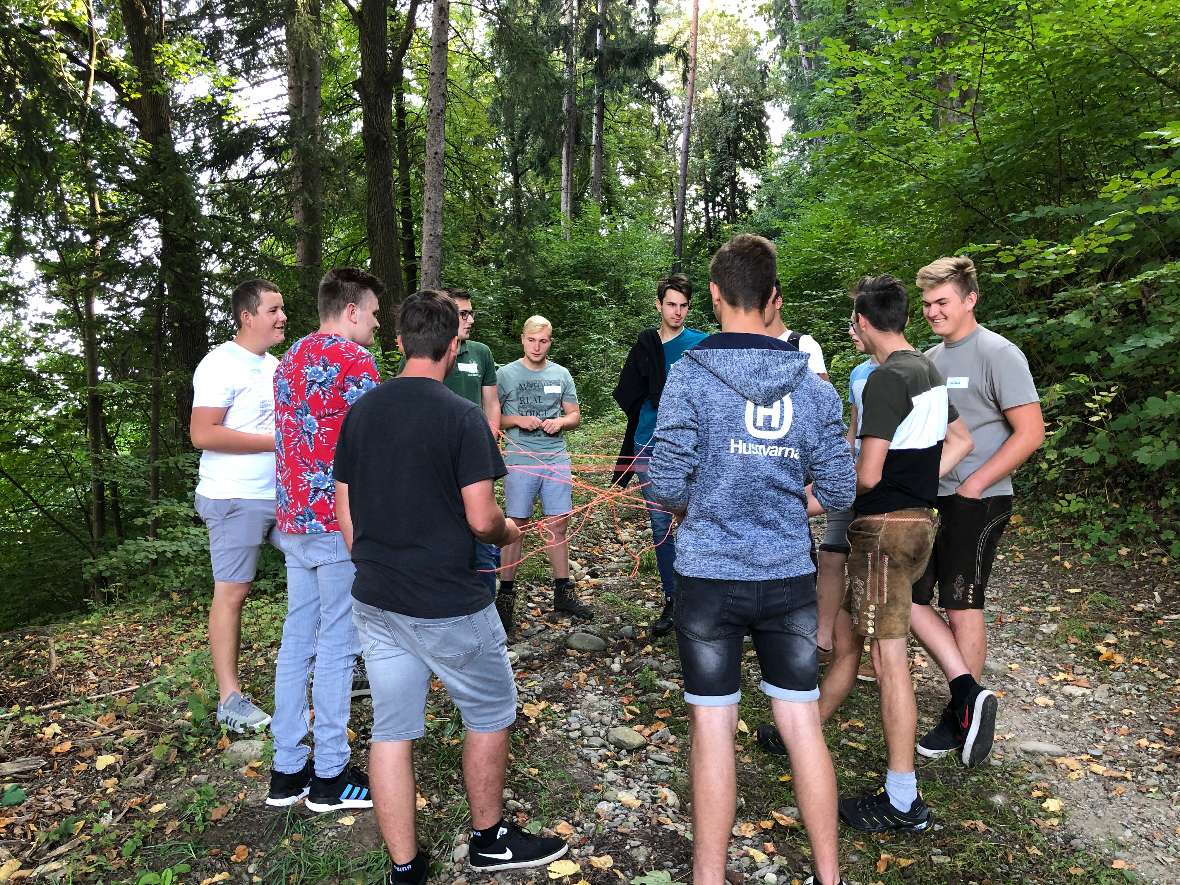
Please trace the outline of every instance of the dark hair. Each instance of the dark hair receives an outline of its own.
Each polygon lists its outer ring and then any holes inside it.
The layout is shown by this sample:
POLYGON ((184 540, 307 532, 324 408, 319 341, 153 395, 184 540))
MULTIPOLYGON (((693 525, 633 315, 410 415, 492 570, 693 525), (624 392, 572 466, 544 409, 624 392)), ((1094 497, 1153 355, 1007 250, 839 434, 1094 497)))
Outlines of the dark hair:
POLYGON ((764 310, 772 295, 776 273, 776 249, 773 243, 763 237, 751 234, 740 234, 735 236, 715 253, 710 264, 710 280, 718 286, 722 297, 729 305, 743 311, 764 310))
POLYGON ((692 282, 685 274, 674 273, 660 280, 657 285, 657 299, 662 305, 665 295, 668 290, 678 291, 685 296, 686 300, 691 301, 693 290, 692 282))
POLYGON ((459 322, 458 310, 452 297, 437 290, 421 290, 405 299, 399 309, 398 326, 404 358, 426 358, 438 363, 444 356, 451 341, 458 336, 459 322))
POLYGON ((378 300, 385 290, 384 284, 376 276, 354 267, 337 267, 328 271, 321 280, 318 291, 318 313, 321 321, 327 321, 340 315, 349 304, 360 304, 364 291, 371 291, 378 300))
POLYGON ((447 295, 453 299, 457 300, 461 299, 466 300, 471 300, 471 294, 467 289, 459 287, 449 287, 444 289, 438 290, 447 295))
POLYGON ((261 279, 253 279, 239 283, 232 292, 231 299, 231 309, 235 326, 241 329, 241 315, 243 311, 252 315, 256 313, 260 304, 262 292, 280 292, 278 286, 269 280, 261 279))
POLYGON ((855 313, 866 317, 872 326, 879 331, 901 333, 907 325, 909 316, 909 300, 905 285, 901 281, 889 274, 884 274, 879 276, 867 276, 860 279, 853 289, 855 313))

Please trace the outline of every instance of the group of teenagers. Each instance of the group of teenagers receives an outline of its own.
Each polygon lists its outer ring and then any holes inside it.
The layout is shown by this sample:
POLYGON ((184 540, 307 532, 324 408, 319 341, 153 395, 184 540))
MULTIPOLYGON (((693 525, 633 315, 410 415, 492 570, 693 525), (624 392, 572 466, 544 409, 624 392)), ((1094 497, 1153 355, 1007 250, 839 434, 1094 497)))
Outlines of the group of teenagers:
MULTIPOLYGON (((642 332, 625 361, 614 396, 629 420, 613 481, 639 485, 634 501, 648 511, 666 605, 650 628, 654 635, 675 631, 690 718, 694 882, 721 885, 736 807, 735 742, 745 637, 751 636, 775 721, 756 730, 762 747, 790 754, 796 798, 812 849, 812 883, 839 883, 838 818, 859 831, 927 830, 933 817, 918 792, 914 761, 918 719, 907 649, 911 631, 947 675, 950 698, 940 720, 916 745, 925 757, 955 754, 972 767, 991 751, 998 701, 980 682, 986 651, 984 593, 998 541, 1012 509, 1011 474, 1044 440, 1038 395, 1021 350, 974 319, 979 286, 970 258, 941 258, 918 272, 924 315, 942 342, 923 355, 904 338, 911 305, 905 284, 889 275, 862 278, 853 288, 849 336, 868 359, 851 373, 849 425, 815 339, 784 327, 773 243, 744 233, 720 248, 709 265, 709 296, 721 331, 710 335, 685 327, 693 290, 688 278, 674 274, 657 285, 658 327, 642 332), (888 759, 883 788, 869 796, 840 799, 822 726, 853 688, 866 641, 879 687, 888 759), (808 518, 827 513, 827 531, 817 553, 808 518)), ((477 870, 499 871, 546 865, 569 850, 559 837, 528 833, 503 812, 502 796, 518 696, 506 645, 515 623, 514 569, 521 556, 521 532, 540 503, 557 611, 592 618, 570 584, 566 527, 571 509, 571 461, 562 435, 581 421, 575 383, 567 370, 548 360, 553 327, 540 315, 523 323, 521 359, 497 369, 488 347, 470 339, 475 314, 467 292, 423 290, 403 300, 397 317, 401 372, 383 383, 371 354, 383 284, 361 269, 336 267, 319 284, 319 330, 297 341, 279 361, 268 352, 285 339, 286 321, 279 287, 262 279, 242 283, 231 297, 237 335, 205 357, 194 378, 192 441, 202 451, 196 509, 208 526, 215 586, 208 633, 220 697, 217 719, 231 731, 272 729, 275 750, 267 804, 282 807, 304 800, 310 811, 373 807, 392 862, 390 883, 426 882, 430 860, 417 844, 413 742, 425 734, 425 708, 432 676, 443 684, 464 723, 463 772, 471 816, 468 863, 477 870), (241 608, 268 540, 286 556, 288 607, 276 668, 273 719, 241 692, 237 674, 241 608), (374 718, 367 775, 350 763, 347 725, 352 696, 370 692, 374 718), (358 654, 368 675, 361 690, 353 680, 358 654), (505 507, 497 502, 495 483, 503 477, 505 507)))

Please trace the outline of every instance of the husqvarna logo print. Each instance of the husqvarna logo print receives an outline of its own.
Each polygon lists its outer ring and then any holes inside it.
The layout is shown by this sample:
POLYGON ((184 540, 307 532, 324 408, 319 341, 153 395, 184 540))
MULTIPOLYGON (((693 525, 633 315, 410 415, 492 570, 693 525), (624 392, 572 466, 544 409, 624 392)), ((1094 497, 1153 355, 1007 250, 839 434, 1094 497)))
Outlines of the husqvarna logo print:
POLYGON ((745 416, 746 431, 754 438, 767 440, 782 439, 790 430, 793 417, 793 407, 789 394, 768 406, 760 406, 751 401, 746 401, 745 416))

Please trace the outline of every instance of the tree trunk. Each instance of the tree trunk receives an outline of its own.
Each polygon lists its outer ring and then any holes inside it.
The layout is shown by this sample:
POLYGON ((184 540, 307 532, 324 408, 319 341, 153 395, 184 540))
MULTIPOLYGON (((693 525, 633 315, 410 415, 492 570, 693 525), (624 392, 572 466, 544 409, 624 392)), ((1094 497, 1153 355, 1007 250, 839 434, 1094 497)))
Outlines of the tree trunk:
POLYGON ((322 270, 323 157, 321 123, 322 96, 321 41, 322 25, 320 0, 292 0, 286 25, 288 89, 288 108, 292 147, 291 198, 295 237, 295 259, 300 281, 300 296, 315 304, 322 270))
POLYGON ((697 51, 699 0, 692 0, 689 41, 689 54, 684 113, 680 144, 679 176, 677 189, 674 228, 674 253, 678 270, 680 266, 683 252, 683 239, 686 205, 686 200, 691 124, 697 64, 697 51))
POLYGON ((158 536, 159 520, 154 508, 159 504, 161 488, 160 475, 161 435, 161 419, 163 391, 163 367, 162 358, 164 323, 164 289, 162 279, 157 282, 153 310, 152 361, 149 414, 149 447, 148 451, 149 473, 149 508, 152 512, 148 528, 148 537, 154 539, 158 536))
MULTIPOLYGON (((416 248, 415 219, 413 204, 410 155, 404 83, 404 52, 402 59, 395 58, 392 63, 394 83, 395 131, 397 154, 400 220, 402 243, 402 258, 406 292, 412 292, 418 289, 418 260, 416 248)), ((412 24, 407 20, 408 33, 413 33, 412 24)))
POLYGON ((595 77, 594 82, 594 100, 592 136, 591 191, 593 199, 601 205, 603 197, 603 183, 604 149, 603 141, 605 108, 605 39, 607 0, 597 0, 595 77))
POLYGON ((146 162, 138 168, 139 190, 151 200, 150 209, 159 227, 160 249, 159 262, 168 295, 169 320, 166 340, 170 342, 170 362, 180 372, 175 397, 177 418, 182 434, 186 436, 192 405, 192 374, 209 349, 208 322, 202 289, 203 261, 201 232, 203 221, 193 182, 176 148, 171 126, 170 89, 155 60, 163 39, 161 23, 156 17, 157 7, 144 0, 121 0, 119 5, 131 52, 130 59, 139 77, 138 89, 127 92, 127 104, 136 121, 142 139, 150 148, 146 162))
POLYGON ((567 28, 565 52, 565 79, 566 89, 563 103, 564 125, 561 159, 561 182, 560 211, 563 223, 563 236, 568 239, 570 232, 570 223, 572 218, 574 143, 576 132, 576 35, 578 12, 578 0, 567 0, 567 28))
POLYGON ((433 0, 426 150, 423 192, 422 253, 422 287, 426 289, 440 288, 442 281, 442 250, 444 190, 445 112, 447 96, 447 70, 449 34, 449 0, 433 0))
POLYGON ((393 193, 392 88, 388 60, 387 26, 388 0, 366 0, 355 14, 359 35, 362 74, 356 84, 362 107, 362 134, 366 171, 366 226, 370 257, 370 270, 385 283, 387 296, 380 304, 380 340, 385 351, 396 348, 396 318, 399 305, 404 296, 404 283, 399 253, 400 235, 393 193))
POLYGON ((803 20, 800 0, 789 0, 789 9, 794 28, 794 33, 802 67, 805 72, 811 72, 814 68, 814 62, 808 54, 806 44, 802 37, 802 28, 803 20))

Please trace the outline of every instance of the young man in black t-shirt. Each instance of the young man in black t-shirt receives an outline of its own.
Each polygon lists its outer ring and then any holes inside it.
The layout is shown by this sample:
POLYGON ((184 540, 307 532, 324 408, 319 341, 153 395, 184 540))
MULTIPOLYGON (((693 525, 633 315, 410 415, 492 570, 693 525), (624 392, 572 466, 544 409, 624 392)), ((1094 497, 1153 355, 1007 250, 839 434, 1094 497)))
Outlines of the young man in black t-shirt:
POLYGON ((509 744, 508 730, 517 717, 515 684, 492 591, 476 571, 476 540, 504 546, 520 537, 496 502, 492 484, 507 471, 481 408, 447 389, 442 382, 457 357, 459 318, 454 301, 437 291, 423 291, 408 297, 400 309, 398 341, 406 360, 401 374, 367 394, 349 412, 340 434, 335 460, 337 517, 355 566, 354 613, 372 689, 374 722, 369 764, 371 789, 380 827, 394 865, 389 883, 425 883, 430 860, 418 847, 415 825, 416 789, 412 761, 412 742, 424 734, 425 708, 432 675, 439 678, 460 711, 466 730, 463 767, 472 819, 469 864, 486 872, 544 865, 566 853, 568 847, 560 838, 531 836, 503 817, 502 796, 509 744))
MULTIPOLYGON (((868 638, 879 683, 888 762, 884 788, 869 796, 840 800, 840 819, 861 831, 923 831, 931 825, 931 814, 918 792, 914 762, 917 709, 907 656, 912 585, 922 574, 930 555, 937 522, 934 509, 939 479, 971 450, 971 437, 949 401, 944 379, 928 359, 910 346, 904 335, 910 305, 904 285, 890 275, 862 279, 856 286, 853 323, 868 352, 879 364, 864 386, 854 519, 849 526, 848 587, 834 630, 834 659, 821 687, 820 714, 827 719, 853 686, 862 641, 868 638)), ((991 744, 996 698, 966 675, 961 686, 977 721, 977 740, 991 744)))

